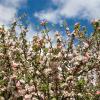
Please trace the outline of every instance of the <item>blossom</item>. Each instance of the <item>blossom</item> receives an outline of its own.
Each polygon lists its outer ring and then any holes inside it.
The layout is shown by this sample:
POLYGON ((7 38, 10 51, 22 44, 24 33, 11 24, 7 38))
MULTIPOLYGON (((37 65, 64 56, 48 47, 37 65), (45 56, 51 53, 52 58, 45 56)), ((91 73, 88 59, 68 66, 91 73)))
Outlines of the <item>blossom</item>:
POLYGON ((43 20, 39 23, 43 26, 45 26, 47 24, 47 20, 43 20))
POLYGON ((69 28, 67 26, 66 31, 66 32, 69 37, 71 33, 70 32, 69 28))
POLYGON ((32 96, 31 94, 27 94, 24 96, 24 100, 31 100, 32 96))
POLYGON ((28 90, 31 94, 31 92, 35 91, 35 88, 33 84, 32 86, 30 86, 29 85, 28 90))
POLYGON ((100 60, 100 54, 99 54, 97 59, 100 60))
MULTIPOLYGON (((16 34, 16 30, 14 29, 10 29, 9 32, 1 31, 5 33, 0 33, 0 84, 0 90, 1 97, 3 96, 5 99, 5 95, 2 95, 4 93, 11 94, 12 99, 16 99, 16 95, 21 97, 25 100, 34 100, 38 97, 42 100, 42 98, 44 99, 48 99, 48 93, 50 98, 54 97, 60 93, 59 98, 70 96, 74 97, 74 95, 76 95, 85 99, 84 95, 89 96, 91 96, 91 99, 94 93, 96 94, 93 96, 100 95, 100 91, 99 90, 95 92, 96 87, 98 87, 99 83, 99 66, 100 58, 99 45, 97 44, 99 41, 99 31, 100 25, 98 24, 100 20, 94 22, 96 28, 94 32, 98 35, 93 35, 88 38, 85 38, 85 34, 85 29, 80 28, 80 24, 78 23, 75 24, 75 29, 70 34, 70 30, 66 25, 67 29, 66 27, 67 38, 62 36, 59 31, 56 31, 55 36, 56 36, 54 41, 52 41, 52 36, 50 36, 48 32, 48 34, 43 34, 43 36, 40 36, 40 33, 33 37, 33 40, 30 42, 26 40, 26 34, 24 34, 28 31, 22 29, 21 33, 17 38, 16 34), (78 41, 77 45, 76 42, 72 41, 72 37, 70 36, 74 36, 75 41, 78 36, 78 41), (84 37, 80 38, 79 39, 79 35, 84 35, 84 37), (83 88, 84 86, 84 91, 80 91, 80 88, 83 88), (71 49, 69 46, 70 42, 71 44, 71 49)), ((47 21, 43 20, 41 23, 42 26, 44 26, 43 32, 46 32, 46 27, 47 21)))
POLYGON ((25 89, 22 89, 18 90, 18 92, 20 96, 24 96, 26 94, 26 90, 25 89))
POLYGON ((97 26, 97 31, 100 31, 100 25, 98 28, 97 26))
POLYGON ((67 77, 66 81, 70 81, 74 79, 75 78, 71 75, 68 77, 67 77))
POLYGON ((63 57, 62 56, 62 53, 60 51, 57 56, 59 58, 63 57))
POLYGON ((0 100, 5 100, 5 98, 1 96, 0 95, 0 100))
POLYGON ((71 60, 73 58, 73 54, 69 53, 71 54, 68 54, 68 56, 71 60))
POLYGON ((20 82, 19 80, 16 84, 17 89, 22 89, 22 87, 20 82))
POLYGON ((77 61, 82 61, 83 60, 83 56, 81 55, 79 55, 75 57, 77 61))
POLYGON ((96 94, 99 95, 100 95, 100 91, 96 91, 96 94))
POLYGON ((92 23, 93 25, 99 22, 99 20, 98 19, 94 19, 93 21, 92 19, 92 23))
POLYGON ((21 79, 19 81, 24 84, 25 84, 25 80, 21 79))
POLYGON ((79 29, 80 27, 80 23, 76 22, 78 23, 75 23, 74 27, 75 29, 79 29))
POLYGON ((87 57, 83 57, 83 61, 82 59, 83 63, 84 63, 88 62, 89 58, 87 57))
POLYGON ((39 70, 37 70, 36 73, 38 75, 40 75, 41 74, 39 70))
POLYGON ((87 52, 86 51, 85 56, 88 58, 90 58, 90 54, 87 52))
POLYGON ((34 91, 35 89, 34 85, 30 86, 27 84, 26 83, 25 90, 28 91, 30 93, 34 91))
POLYGON ((4 32, 5 30, 4 29, 0 27, 0 33, 4 32))
POLYGON ((0 57, 3 57, 5 55, 2 53, 0 53, 0 57))
POLYGON ((61 36, 57 36, 56 39, 57 37, 57 41, 61 42, 62 38, 61 40, 61 36))
POLYGON ((84 48, 83 46, 84 49, 89 47, 89 44, 87 42, 83 42, 83 44, 84 48))
POLYGON ((51 68, 46 68, 44 71, 44 72, 47 76, 51 71, 51 68))
POLYGON ((84 95, 82 93, 78 93, 78 96, 82 97, 84 95))
POLYGON ((13 68, 17 68, 19 64, 14 62, 12 62, 12 66, 13 68))
POLYGON ((79 65, 79 61, 78 63, 77 61, 73 63, 75 66, 79 65))

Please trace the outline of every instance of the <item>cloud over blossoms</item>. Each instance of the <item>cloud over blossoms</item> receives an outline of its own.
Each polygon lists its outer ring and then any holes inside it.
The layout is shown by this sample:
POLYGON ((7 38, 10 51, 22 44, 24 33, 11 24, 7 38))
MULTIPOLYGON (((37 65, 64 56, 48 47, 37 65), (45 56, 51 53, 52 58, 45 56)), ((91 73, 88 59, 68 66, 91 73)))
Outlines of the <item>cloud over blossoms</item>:
POLYGON ((43 10, 39 12, 37 12, 33 15, 36 17, 40 19, 43 19, 44 18, 51 22, 57 22, 57 20, 61 19, 61 17, 71 18, 76 17, 82 18, 90 20, 91 19, 100 18, 100 12, 99 14, 100 8, 100 0, 75 0, 77 1, 73 0, 52 0, 53 4, 57 6, 57 9, 48 8, 48 9, 43 10))
POLYGON ((1 14, 0 19, 0 25, 5 24, 9 24, 9 23, 14 17, 17 12, 19 7, 20 7, 23 2, 23 4, 28 0, 1 0, 0 3, 0 16, 1 14))

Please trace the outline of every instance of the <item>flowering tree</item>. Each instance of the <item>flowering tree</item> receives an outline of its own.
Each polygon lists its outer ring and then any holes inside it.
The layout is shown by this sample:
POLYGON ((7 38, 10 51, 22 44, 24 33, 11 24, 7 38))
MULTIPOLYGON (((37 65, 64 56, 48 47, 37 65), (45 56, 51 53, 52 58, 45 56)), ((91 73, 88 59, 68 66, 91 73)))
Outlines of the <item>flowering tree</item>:
POLYGON ((72 33, 70 31, 69 26, 68 28, 65 24, 66 38, 64 40, 60 33, 61 32, 54 32, 56 41, 55 46, 53 46, 53 42, 49 35, 49 31, 47 27, 47 21, 45 20, 40 23, 41 25, 44 29, 39 32, 43 35, 40 37, 37 33, 37 35, 33 37, 33 39, 31 43, 26 39, 26 35, 28 31, 27 27, 22 26, 21 28, 20 26, 21 32, 19 36, 16 35, 16 30, 17 22, 15 21, 7 31, 4 26, 0 27, 0 100, 82 100, 99 100, 100 98, 100 20, 94 20, 92 23, 94 30, 90 37, 86 37, 86 27, 81 27, 79 23, 74 24, 74 29, 72 33), (79 43, 75 46, 74 40, 77 39, 79 43))

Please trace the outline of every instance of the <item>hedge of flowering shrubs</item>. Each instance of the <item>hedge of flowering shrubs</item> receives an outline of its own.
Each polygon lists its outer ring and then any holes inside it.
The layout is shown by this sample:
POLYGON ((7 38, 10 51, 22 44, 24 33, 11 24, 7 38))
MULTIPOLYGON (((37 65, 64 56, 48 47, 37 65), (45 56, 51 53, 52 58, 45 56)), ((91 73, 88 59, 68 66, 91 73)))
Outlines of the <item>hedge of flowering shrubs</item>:
POLYGON ((66 36, 65 40, 61 35, 60 32, 55 32, 55 37, 56 43, 53 43, 52 39, 49 35, 49 31, 47 27, 47 21, 43 21, 40 23, 41 25, 44 29, 39 32, 43 35, 41 37, 37 34, 38 35, 34 36, 32 42, 30 42, 26 39, 26 35, 28 31, 29 30, 25 27, 20 27, 21 31, 19 36, 16 35, 16 30, 17 22, 14 22, 8 30, 6 30, 4 26, 0 27, 0 100, 100 100, 100 20, 93 20, 92 23, 94 30, 88 38, 86 35, 86 27, 82 26, 78 23, 75 24, 73 32, 70 32, 70 30, 67 25, 65 28, 66 36), (74 40, 75 40, 76 38, 78 42, 76 46, 74 40))

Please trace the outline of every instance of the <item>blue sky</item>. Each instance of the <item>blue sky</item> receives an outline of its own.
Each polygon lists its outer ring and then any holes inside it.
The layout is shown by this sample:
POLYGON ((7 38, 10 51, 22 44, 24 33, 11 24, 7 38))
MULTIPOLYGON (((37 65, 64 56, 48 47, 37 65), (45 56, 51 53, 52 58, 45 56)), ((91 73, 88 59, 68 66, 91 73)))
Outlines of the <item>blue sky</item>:
POLYGON ((27 24, 31 27, 31 31, 32 33, 28 36, 30 36, 36 32, 36 31, 35 27, 39 25, 39 21, 43 19, 47 19, 49 23, 49 28, 52 29, 52 25, 55 25, 54 30, 58 30, 64 32, 64 31, 60 26, 62 21, 65 20, 66 20, 71 30, 73 29, 73 27, 74 23, 79 22, 84 26, 84 25, 88 27, 88 32, 90 32, 92 31, 92 27, 91 26, 90 21, 94 19, 99 19, 100 17, 100 12, 99 14, 100 8, 100 0, 0 0, 0 25, 3 24, 8 25, 14 20, 15 16, 18 17, 25 13, 28 15, 20 21, 22 24, 27 25, 27 24))
MULTIPOLYGON (((89 20, 89 19, 84 18, 70 17, 67 18, 66 16, 60 16, 63 17, 59 20, 55 22, 51 21, 52 19, 53 18, 49 19, 51 18, 48 19, 45 14, 46 9, 48 14, 49 11, 47 10, 50 9, 50 12, 55 10, 58 9, 58 6, 55 4, 54 3, 52 0, 28 0, 26 5, 20 7, 18 12, 17 15, 17 16, 21 16, 24 12, 27 13, 26 21, 26 23, 24 19, 22 20, 21 21, 25 24, 27 24, 28 21, 28 25, 30 22, 32 25, 36 24, 34 25, 39 25, 39 23, 42 19, 46 19, 48 20, 50 25, 52 25, 52 23, 55 24, 55 27, 59 28, 60 24, 60 22, 66 19, 66 21, 71 29, 72 29, 74 24, 76 23, 74 22, 79 22, 82 24, 80 25, 85 25, 89 27, 89 30, 92 30, 90 29, 91 27, 89 20), (44 14, 42 13, 44 10, 44 14)), ((49 16, 53 16, 51 15, 53 14, 49 15, 49 16)), ((56 14, 55 16, 57 16, 56 14)))

